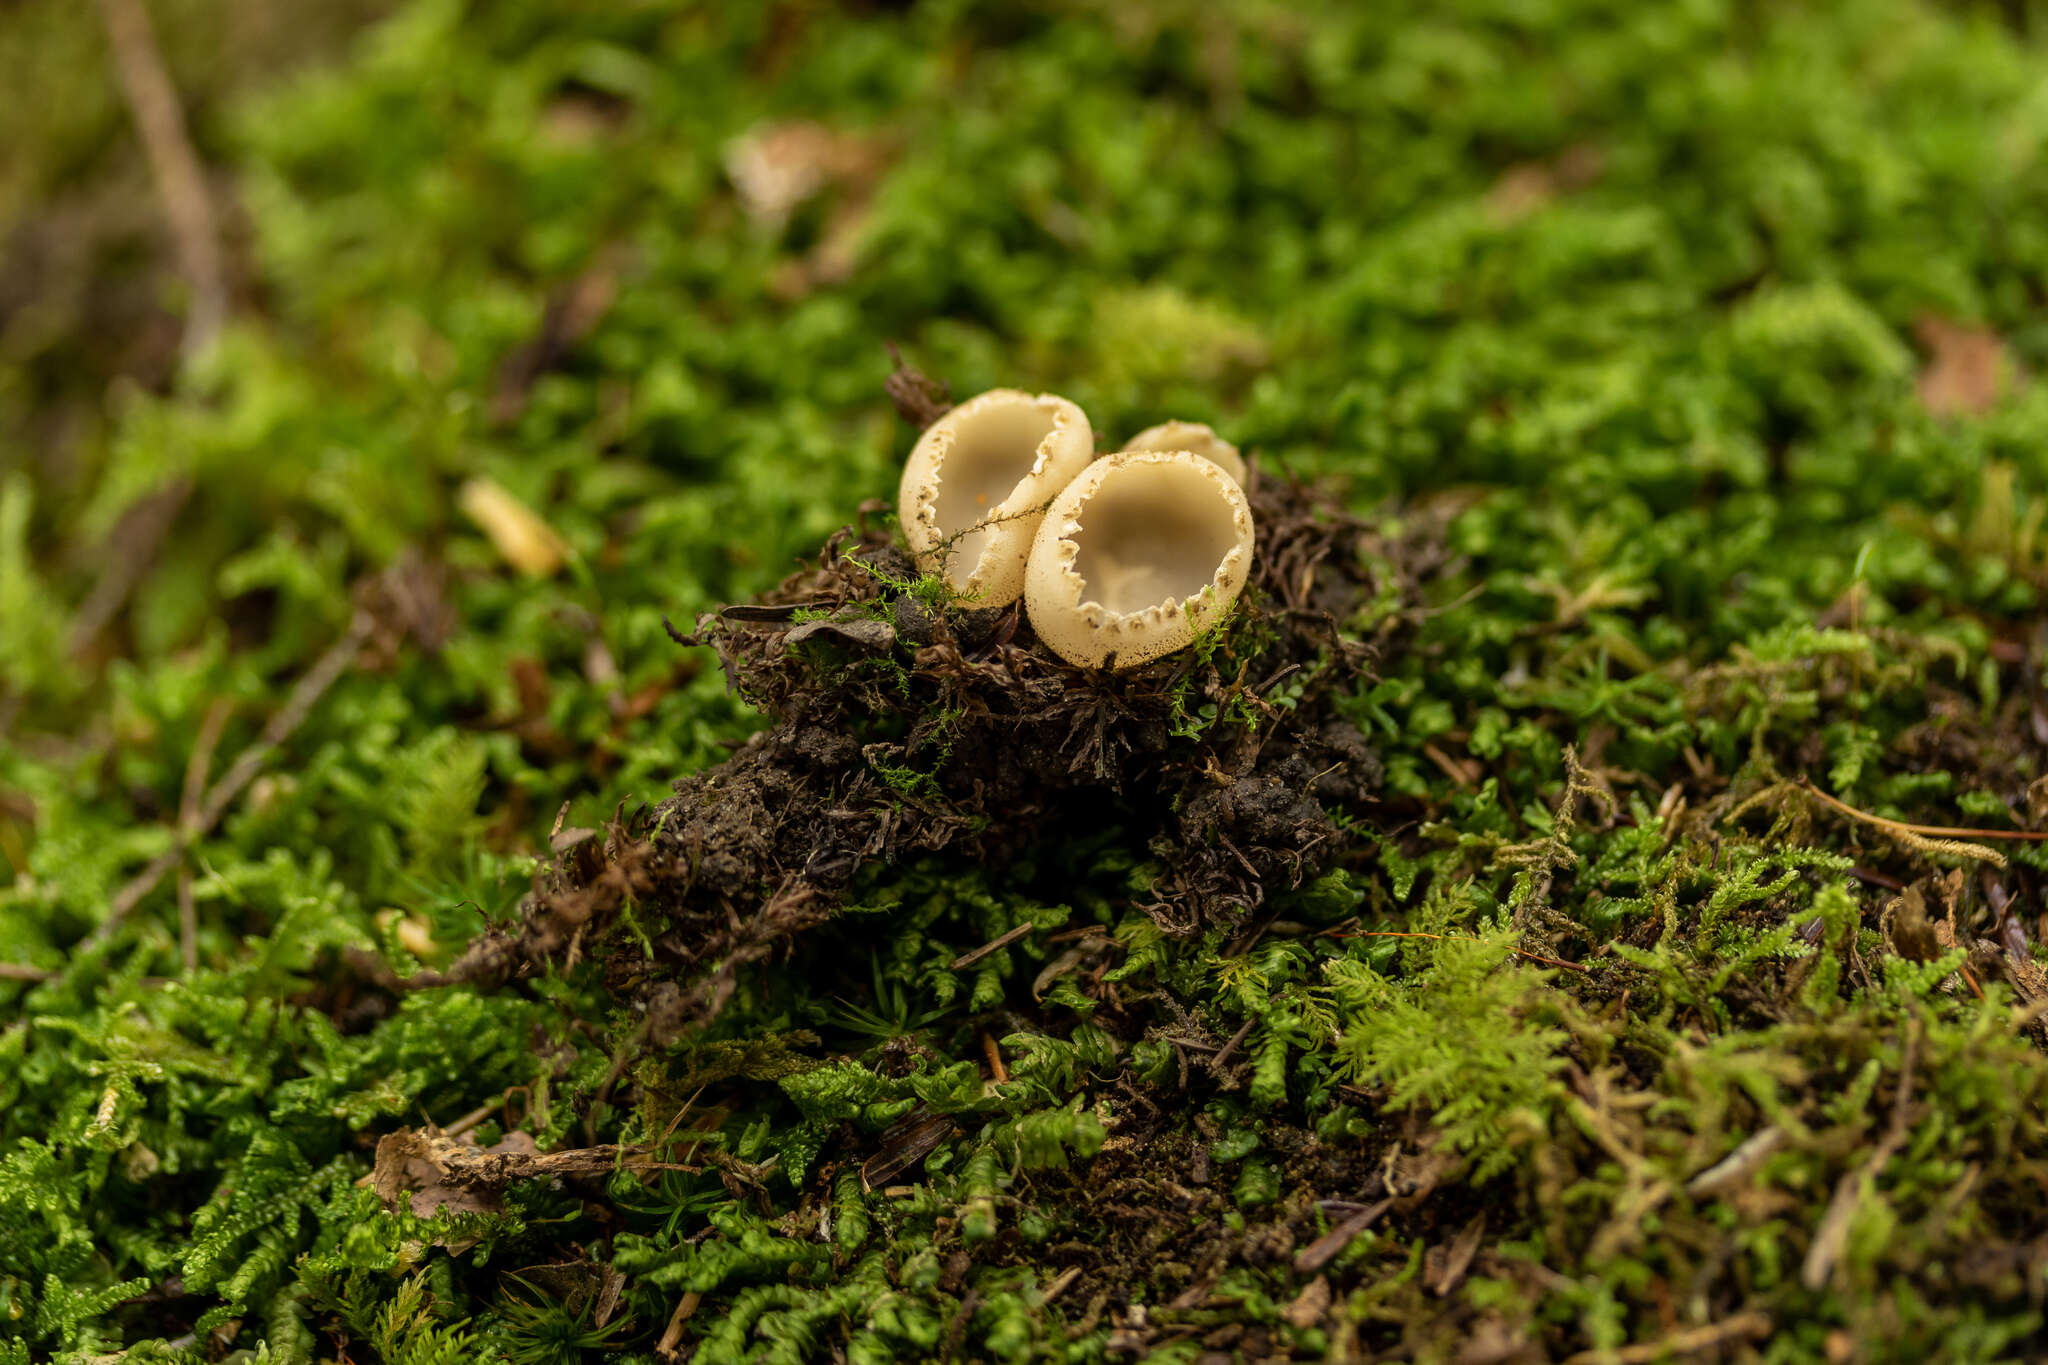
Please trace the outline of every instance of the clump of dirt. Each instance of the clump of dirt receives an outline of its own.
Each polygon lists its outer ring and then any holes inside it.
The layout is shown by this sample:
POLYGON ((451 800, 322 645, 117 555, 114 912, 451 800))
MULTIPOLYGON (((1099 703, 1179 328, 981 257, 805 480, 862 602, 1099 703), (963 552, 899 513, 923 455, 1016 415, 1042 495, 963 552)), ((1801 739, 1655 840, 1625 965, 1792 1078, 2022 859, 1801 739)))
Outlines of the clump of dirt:
POLYGON ((862 517, 763 600, 703 617, 681 645, 715 650, 732 688, 772 721, 721 765, 677 781, 674 795, 639 821, 558 837, 558 856, 512 928, 482 938, 440 980, 503 980, 602 955, 614 992, 645 1007, 649 1040, 668 1043, 718 1013, 745 969, 836 912, 860 868, 943 851, 992 866, 1115 819, 1167 870, 1145 908, 1168 934, 1242 927, 1274 889, 1298 886, 1327 867, 1344 842, 1331 810, 1370 802, 1382 775, 1372 744, 1334 703, 1357 692, 1417 601, 1430 556, 1389 543, 1325 492, 1253 467, 1247 491, 1258 527, 1252 580, 1227 621, 1190 649, 1125 673, 1074 668, 1038 645, 1020 603, 995 611, 952 604, 891 536, 862 517), (612 918, 627 896, 653 950, 604 951, 612 918))

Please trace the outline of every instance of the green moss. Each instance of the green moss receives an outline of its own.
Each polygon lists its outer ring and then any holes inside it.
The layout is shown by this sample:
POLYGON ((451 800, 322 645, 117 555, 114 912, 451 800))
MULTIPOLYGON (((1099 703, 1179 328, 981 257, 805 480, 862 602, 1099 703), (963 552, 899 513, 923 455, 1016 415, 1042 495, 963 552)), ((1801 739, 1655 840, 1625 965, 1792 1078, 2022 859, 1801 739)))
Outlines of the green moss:
MULTIPOLYGON (((248 221, 245 307, 214 351, 180 368, 111 359, 103 306, 45 309, 0 340, 0 962, 0 1360, 132 1358, 651 1360, 669 1322, 699 1360, 1105 1359, 1129 1349, 1453 1358, 1478 1333, 1556 1357, 1713 1331, 1784 1360, 2012 1359, 2041 1327, 2037 1218, 2048 1068, 2017 1010, 2025 977, 1973 942, 2039 934, 2040 845, 1916 834, 1841 814, 1799 780, 1883 821, 2000 831, 2038 828, 2048 393, 2025 376, 2048 360, 2048 119, 2038 27, 1990 7, 1920 3, 1288 7, 922 5, 896 10, 418 1, 363 34, 336 65, 252 96, 240 72, 194 76, 195 29, 160 17, 206 153, 248 221), (960 396, 999 384, 1057 388, 1114 437, 1172 416, 1213 422, 1268 470, 1328 478, 1368 526, 1380 595, 1337 626, 1378 651, 1375 680, 1340 702, 1385 771, 1373 799, 1332 799, 1341 846, 1321 879, 1268 897, 1241 931, 1168 934, 1149 914, 1175 870, 1120 809, 991 873, 937 857, 862 868, 847 909, 737 976, 722 1014, 669 1049, 645 1046, 642 967, 582 944, 566 970, 504 988, 400 989, 518 911, 561 820, 570 859, 760 724, 663 625, 764 592, 893 482, 910 437, 881 396, 892 339, 960 396), (484 1109, 487 1138, 524 1130, 544 1149, 652 1143, 665 1169, 511 1185, 497 1208, 422 1218, 363 1189, 379 1134, 484 1109), (870 140, 872 152, 781 221, 750 218, 725 167, 732 138, 792 118, 870 140), (69 639, 135 500, 178 480, 185 500, 106 628, 74 652, 69 639), (1984 410, 1937 416, 1920 393, 1945 347, 1931 317, 1999 338, 2005 389, 1984 410), (562 570, 524 577, 461 508, 469 479, 501 484, 562 537, 562 570), (175 844, 184 799, 263 744, 256 777, 108 934, 122 886, 175 844), (296 723, 265 732, 360 610, 368 642, 296 723), (573 1264, 623 1275, 608 1309, 533 1271, 573 1264), (1306 1252, 1382 1199, 1393 1201, 1320 1262, 1306 1252)), ((68 111, 30 97, 6 124, 35 149, 0 206, 62 236, 65 177, 94 175, 119 105, 104 82, 68 111)), ((1207 743, 1285 723, 1303 677, 1180 699, 1171 744, 1207 743)), ((953 732, 935 713, 902 758, 873 760, 909 809, 936 799, 953 732)), ((90 7, 31 6, 38 51, 97 52, 90 7)), ((665 907, 632 905, 639 962, 653 961, 665 907)), ((933 613, 956 605, 931 577, 891 583, 933 613)), ((1201 647, 1255 656, 1239 617, 1201 647)))

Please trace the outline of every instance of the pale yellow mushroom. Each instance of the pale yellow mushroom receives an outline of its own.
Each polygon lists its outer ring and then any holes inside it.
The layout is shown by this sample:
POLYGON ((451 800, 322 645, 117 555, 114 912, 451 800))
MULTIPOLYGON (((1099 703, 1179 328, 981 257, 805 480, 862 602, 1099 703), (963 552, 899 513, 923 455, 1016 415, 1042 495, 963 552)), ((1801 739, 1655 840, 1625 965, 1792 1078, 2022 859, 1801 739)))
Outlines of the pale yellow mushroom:
POLYGON ((1231 606, 1248 579, 1254 547, 1254 522, 1243 490, 1215 462, 1191 452, 1121 452, 1092 463, 1053 502, 1032 546, 1025 595, 1030 622, 1040 641, 1065 661, 1083 667, 1131 668, 1186 647, 1231 606))
POLYGON ((1206 458, 1220 467, 1242 488, 1246 478, 1246 468, 1237 447, 1222 438, 1206 424, 1172 420, 1145 429, 1134 436, 1122 446, 1124 451, 1187 451, 1206 458))
POLYGON ((1094 458, 1092 430, 1085 414, 1074 403, 1054 395, 999 389, 983 393, 951 409, 923 432, 905 465, 899 489, 899 514, 909 547, 922 570, 942 573, 954 591, 979 606, 1000 606, 1015 600, 1023 592, 1028 555, 1046 507, 1094 458))

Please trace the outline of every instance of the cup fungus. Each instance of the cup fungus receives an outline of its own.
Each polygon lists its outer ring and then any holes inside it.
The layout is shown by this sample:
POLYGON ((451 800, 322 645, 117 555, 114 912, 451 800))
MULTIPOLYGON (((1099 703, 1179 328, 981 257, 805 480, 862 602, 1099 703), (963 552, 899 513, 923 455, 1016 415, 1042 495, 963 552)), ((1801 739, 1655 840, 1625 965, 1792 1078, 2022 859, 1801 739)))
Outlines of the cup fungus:
POLYGON ((1131 438, 1122 448, 1126 451, 1187 451, 1206 458, 1221 468, 1241 488, 1245 483, 1246 469, 1237 447, 1219 437, 1207 424, 1171 420, 1146 429, 1131 438))
POLYGON ((899 510, 908 543, 922 569, 942 572, 953 590, 980 606, 1000 606, 1015 600, 1024 590, 1027 560, 1046 507, 1094 458, 1093 434, 1086 415, 1072 402, 1054 395, 996 389, 979 395, 951 409, 923 432, 906 463, 899 490, 899 510))
POLYGON ((1237 598, 1249 574, 1254 544, 1253 519, 1244 493, 1219 464, 1191 452, 1126 451, 1098 460, 1074 479, 1054 501, 1039 528, 1031 550, 1025 597, 1030 621, 1041 642, 1067 662, 1084 667, 1132 668, 1187 646, 1237 598))

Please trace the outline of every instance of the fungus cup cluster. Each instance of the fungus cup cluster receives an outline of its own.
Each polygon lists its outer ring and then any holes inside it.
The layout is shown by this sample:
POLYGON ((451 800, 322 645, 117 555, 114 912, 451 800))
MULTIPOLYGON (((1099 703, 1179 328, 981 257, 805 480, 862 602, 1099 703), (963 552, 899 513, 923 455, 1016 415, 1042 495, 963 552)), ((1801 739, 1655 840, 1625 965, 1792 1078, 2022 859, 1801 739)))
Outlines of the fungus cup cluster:
POLYGON ((903 470, 899 493, 900 519, 916 562, 976 605, 998 607, 1023 598, 1041 642, 1067 662, 1086 667, 1131 668, 1187 647, 1228 611, 1246 582, 1256 533, 1243 488, 1247 468, 1235 447, 1202 424, 1173 420, 1144 430, 1113 455, 1094 459, 1090 421, 1074 403, 1057 396, 1000 389, 980 394, 939 417, 919 438, 903 470))

